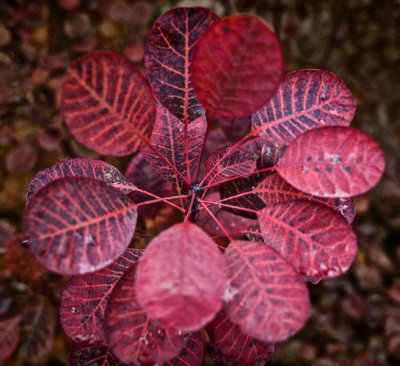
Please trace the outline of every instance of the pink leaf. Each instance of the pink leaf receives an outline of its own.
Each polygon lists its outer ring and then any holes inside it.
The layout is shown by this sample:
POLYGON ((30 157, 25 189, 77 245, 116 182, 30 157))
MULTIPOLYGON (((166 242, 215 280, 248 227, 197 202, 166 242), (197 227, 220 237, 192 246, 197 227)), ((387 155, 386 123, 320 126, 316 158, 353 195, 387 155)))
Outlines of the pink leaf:
POLYGON ((323 197, 348 197, 358 195, 367 191, 379 182, 385 167, 385 163, 383 153, 380 147, 372 138, 358 130, 347 127, 325 127, 309 131, 299 136, 289 145, 277 167, 279 174, 296 188, 313 195, 323 197))
POLYGON ((231 242, 224 254, 229 273, 227 289, 225 295, 224 311, 232 322, 239 325, 242 332, 246 335, 264 342, 276 342, 285 340, 298 331, 304 324, 308 317, 309 309, 309 300, 307 287, 301 278, 295 271, 277 252, 261 243, 242 241, 231 242))
POLYGON ((187 123, 196 119, 204 113, 204 109, 197 98, 193 89, 191 81, 190 66, 193 49, 201 35, 218 17, 206 8, 199 7, 183 8, 173 8, 159 17, 148 34, 146 42, 145 59, 145 67, 153 92, 164 106, 173 114, 183 122, 187 123))
POLYGON ((300 70, 286 74, 279 87, 270 101, 252 116, 252 125, 262 136, 271 141, 286 145, 292 141, 295 137, 308 130, 329 125, 349 126, 356 110, 354 98, 342 80, 333 73, 323 70, 300 70))
POLYGON ((206 343, 204 335, 202 331, 198 331, 191 334, 187 341, 185 346, 178 355, 169 361, 162 364, 162 366, 200 366, 202 365, 206 343))
POLYGON ((222 256, 211 238, 196 225, 188 222, 177 224, 164 231, 154 238, 147 247, 138 266, 136 289, 139 301, 149 316, 158 319, 167 326, 178 330, 189 331, 201 329, 215 314, 220 308, 225 289, 226 279, 226 269, 222 256))
POLYGON ((118 361, 111 352, 107 346, 86 346, 78 344, 79 343, 72 342, 69 357, 69 366, 123 366, 123 364, 118 361))
POLYGON ((214 22, 201 37, 193 52, 193 60, 191 66, 193 86, 198 97, 211 118, 230 118, 246 116, 256 111, 268 102, 280 82, 283 70, 283 64, 280 44, 275 35, 261 19, 248 15, 233 15, 214 22))
POLYGON ((0 321, 0 362, 3 363, 13 354, 18 344, 20 337, 20 328, 19 323, 20 319, 19 315, 9 319, 4 319, 0 321))
POLYGON ((132 264, 138 260, 141 255, 141 251, 128 248, 124 254, 105 268, 99 271, 81 276, 73 276, 67 284, 63 292, 59 311, 61 324, 66 334, 75 342, 83 344, 100 346, 106 343, 103 324, 106 306, 111 293, 118 281, 132 264))
POLYGON ((315 280, 337 276, 348 270, 357 252, 356 236, 345 218, 323 205, 309 201, 291 201, 276 204, 265 208, 258 213, 260 227, 265 243, 278 252, 304 276, 309 279, 315 280))
POLYGON ((134 232, 137 218, 135 206, 124 194, 102 182, 80 177, 68 177, 50 183, 30 199, 25 215, 25 226, 28 238, 29 248, 39 262, 50 270, 58 273, 70 275, 90 273, 105 267, 122 254, 129 244, 134 232))
POLYGON ((63 93, 62 110, 67 127, 77 141, 100 154, 116 156, 128 155, 143 147, 149 139, 155 116, 155 104, 146 81, 137 69, 126 60, 115 54, 108 52, 93 52, 78 59, 68 68, 63 85, 63 93))

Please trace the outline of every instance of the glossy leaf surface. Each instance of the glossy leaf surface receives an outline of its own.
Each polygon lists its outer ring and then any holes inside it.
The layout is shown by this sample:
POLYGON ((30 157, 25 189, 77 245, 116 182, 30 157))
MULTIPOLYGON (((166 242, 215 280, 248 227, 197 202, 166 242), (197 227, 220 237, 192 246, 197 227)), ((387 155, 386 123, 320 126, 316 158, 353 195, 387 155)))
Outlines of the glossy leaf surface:
POLYGON ((309 311, 309 300, 307 286, 292 266, 287 263, 277 252, 261 243, 242 241, 237 241, 230 244, 224 254, 229 273, 228 286, 225 295, 224 311, 232 322, 239 325, 242 332, 246 335, 264 342, 274 342, 283 341, 298 331, 304 324, 307 319, 309 311))
POLYGON ((184 346, 186 341, 185 337, 163 327, 159 321, 148 317, 139 304, 135 292, 135 278, 136 264, 126 271, 124 275, 117 284, 109 300, 106 310, 105 327, 107 340, 110 348, 117 358, 124 363, 133 364, 151 364, 161 361, 166 361, 177 355, 184 346))
POLYGON ((223 257, 210 237, 195 224, 187 222, 181 224, 177 224, 164 231, 154 238, 147 247, 138 266, 136 288, 139 301, 149 316, 158 319, 165 325, 171 328, 183 331, 191 331, 201 329, 215 314, 221 305, 226 283, 226 269, 223 257))
POLYGON ((348 197, 358 195, 365 192, 377 184, 381 177, 385 167, 383 152, 379 146, 372 138, 358 130, 346 127, 325 127, 309 131, 297 137, 287 148, 277 168, 280 175, 296 188, 310 194, 322 197, 348 197))
POLYGON ((353 200, 350 198, 326 198, 313 196, 298 190, 285 181, 284 179, 280 177, 278 173, 271 175, 266 178, 258 185, 254 191, 265 202, 267 206, 271 206, 277 203, 296 200, 308 200, 317 202, 326 205, 342 215, 350 223, 352 222, 355 216, 355 209, 353 200))
POLYGON ((185 7, 171 9, 159 17, 154 24, 147 37, 144 60, 146 73, 154 94, 166 108, 184 123, 191 122, 204 113, 204 109, 197 98, 192 86, 190 68, 193 50, 200 36, 218 17, 206 8, 198 7, 185 8, 185 7))
POLYGON ((128 155, 138 150, 149 140, 151 129, 155 116, 155 104, 146 81, 137 69, 126 60, 115 54, 101 51, 88 54, 74 61, 67 70, 63 85, 63 91, 62 110, 67 127, 77 141, 100 154, 116 156, 128 155))
POLYGON ((36 174, 34 178, 30 182, 28 186, 27 200, 28 202, 32 195, 51 182, 57 179, 71 176, 95 179, 104 182, 113 187, 121 190, 125 194, 131 192, 134 188, 120 172, 113 166, 103 161, 89 158, 74 158, 61 161, 56 163, 50 167, 36 174))
POLYGON ((225 365, 264 365, 269 361, 274 353, 275 348, 273 343, 264 343, 244 335, 241 331, 239 326, 232 323, 223 312, 219 312, 212 322, 206 327, 207 333, 209 335, 213 356, 217 364, 222 363, 225 365))
POLYGON ((292 141, 295 137, 308 130, 329 125, 348 126, 351 122, 356 110, 354 98, 349 90, 342 80, 333 73, 323 70, 300 70, 286 74, 272 99, 262 108, 251 116, 253 129, 257 129, 262 136, 271 141, 286 145, 292 141))
POLYGON ((69 366, 123 366, 123 364, 119 362, 111 352, 107 346, 86 346, 73 342, 72 343, 69 356, 69 366))
POLYGON ((30 250, 39 262, 50 270, 58 273, 71 275, 92 272, 105 267, 125 251, 134 233, 137 217, 134 204, 121 192, 108 186, 103 182, 77 177, 69 177, 52 182, 31 198, 25 213, 25 225, 30 250))
POLYGON ((265 208, 258 213, 261 231, 266 245, 276 250, 306 278, 313 280, 338 276, 346 271, 350 266, 357 252, 357 238, 345 218, 322 204, 306 201, 290 201, 276 204, 265 208))
POLYGON ((5 362, 14 352, 18 344, 20 336, 20 328, 19 324, 20 318, 21 317, 17 316, 9 319, 4 319, 0 321, 0 363, 5 362))
POLYGON ((203 360, 206 344, 205 338, 203 332, 199 331, 191 334, 186 343, 184 347, 178 355, 169 361, 163 363, 163 366, 201 366, 203 360))
POLYGON ((246 15, 233 15, 214 22, 203 35, 194 49, 191 67, 193 84, 196 94, 211 118, 230 118, 246 116, 256 111, 268 102, 280 82, 283 70, 282 55, 279 41, 275 35, 263 21, 257 17, 246 15))
POLYGON ((138 260, 141 254, 140 250, 128 248, 124 254, 105 268, 99 271, 81 276, 75 276, 71 277, 64 290, 62 296, 60 310, 60 322, 65 332, 74 342, 93 346, 106 344, 103 322, 104 320, 106 306, 111 293, 118 281, 132 264, 138 260))

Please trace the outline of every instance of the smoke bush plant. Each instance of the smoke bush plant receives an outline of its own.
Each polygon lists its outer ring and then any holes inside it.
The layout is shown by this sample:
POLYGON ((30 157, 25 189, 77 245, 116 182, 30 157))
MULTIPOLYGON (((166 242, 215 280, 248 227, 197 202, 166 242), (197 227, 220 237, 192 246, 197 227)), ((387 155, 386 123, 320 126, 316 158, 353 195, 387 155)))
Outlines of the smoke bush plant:
POLYGON ((62 112, 69 131, 80 143, 102 155, 122 156, 136 153, 125 176, 112 166, 99 160, 84 158, 64 160, 37 174, 29 184, 25 222, 29 248, 39 262, 51 271, 72 276, 63 293, 60 314, 62 326, 72 340, 70 365, 101 359, 129 364, 201 365, 205 343, 203 327, 209 335, 214 358, 227 364, 250 364, 267 361, 273 352, 274 343, 285 340, 302 328, 309 314, 309 298, 306 283, 340 275, 348 269, 357 253, 356 238, 350 225, 355 213, 351 197, 367 191, 378 182, 384 169, 383 153, 376 142, 362 132, 348 127, 355 112, 354 98, 341 79, 325 70, 300 70, 283 75, 283 62, 279 40, 263 21, 254 16, 236 15, 220 19, 206 8, 174 8, 159 17, 147 37, 145 52, 145 67, 148 83, 127 60, 108 52, 95 52, 82 57, 71 64, 64 79, 62 112), (144 250, 134 249, 136 241, 134 234, 138 216, 154 218, 161 212, 170 212, 170 225, 153 237, 144 250), (218 146, 218 123, 233 142, 218 146))

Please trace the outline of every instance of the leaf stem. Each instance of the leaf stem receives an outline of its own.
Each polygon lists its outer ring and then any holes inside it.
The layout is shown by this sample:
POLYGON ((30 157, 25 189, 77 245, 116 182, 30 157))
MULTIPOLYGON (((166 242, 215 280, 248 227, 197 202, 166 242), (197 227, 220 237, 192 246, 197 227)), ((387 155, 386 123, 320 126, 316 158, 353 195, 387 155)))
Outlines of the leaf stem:
POLYGON ((169 201, 170 200, 177 199, 181 199, 186 196, 185 195, 181 195, 166 197, 165 198, 159 197, 150 193, 146 191, 138 190, 138 192, 144 193, 156 198, 157 199, 146 201, 144 201, 136 204, 136 207, 138 207, 159 202, 163 202, 170 205, 184 213, 185 211, 183 208, 169 201))
POLYGON ((199 200, 200 203, 207 212, 213 219, 217 225, 221 228, 222 231, 225 235, 230 241, 233 241, 233 239, 228 232, 220 222, 211 211, 207 206, 206 203, 210 203, 209 202, 201 200, 199 200))
MULTIPOLYGON (((204 203, 204 204, 221 206, 225 207, 239 210, 252 213, 257 214, 258 211, 256 210, 245 208, 237 206, 226 204, 221 203, 219 202, 215 202, 203 200, 199 201, 204 203)), ((203 206, 204 208, 204 205, 203 206)))

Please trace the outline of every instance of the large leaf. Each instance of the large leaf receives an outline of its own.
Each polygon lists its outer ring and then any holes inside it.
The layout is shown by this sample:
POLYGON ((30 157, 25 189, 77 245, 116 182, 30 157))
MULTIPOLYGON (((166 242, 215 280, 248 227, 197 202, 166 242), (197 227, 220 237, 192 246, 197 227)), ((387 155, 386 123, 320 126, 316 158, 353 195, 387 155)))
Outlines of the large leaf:
POLYGON ((69 356, 69 366, 123 366, 123 364, 119 362, 111 352, 107 346, 86 346, 73 342, 72 343, 69 356))
POLYGON ((100 160, 89 158, 74 158, 61 161, 56 163, 50 167, 36 174, 34 178, 30 181, 28 186, 27 201, 28 202, 32 195, 54 180, 70 176, 91 178, 102 181, 115 188, 119 189, 126 194, 132 191, 135 187, 113 166, 100 160))
POLYGON ((385 167, 383 152, 379 146, 372 138, 358 130, 347 127, 325 127, 308 131, 298 137, 289 145, 277 167, 279 174, 296 188, 310 194, 322 197, 348 197, 358 195, 365 192, 377 184, 380 179, 385 167))
POLYGON ((192 81, 196 94, 211 118, 230 118, 248 116, 266 104, 278 86, 282 76, 283 68, 282 54, 279 42, 275 35, 261 19, 248 15, 233 15, 214 22, 204 33, 194 49, 191 67, 192 75, 192 81))
POLYGON ((331 208, 345 217, 348 222, 351 223, 355 216, 355 209, 353 201, 351 198, 325 198, 313 196, 298 190, 285 181, 284 179, 280 177, 278 173, 274 173, 266 178, 255 188, 254 192, 265 202, 267 206, 271 206, 277 203, 296 200, 308 200, 321 203, 331 208))
POLYGON ((185 222, 171 227, 161 233, 153 239, 147 247, 138 266, 136 289, 139 301, 149 316, 158 319, 167 326, 178 330, 189 331, 201 329, 216 313, 220 308, 225 289, 226 279, 226 269, 223 258, 216 246, 209 236, 196 225, 189 222, 185 222))
POLYGON ((150 82, 153 92, 161 103, 172 113, 184 123, 190 122, 204 114, 204 110, 194 92, 191 81, 190 66, 193 50, 200 36, 218 17, 206 8, 198 7, 186 8, 173 8, 159 17, 154 24, 147 37, 144 61, 147 76, 150 82))
POLYGON ((20 336, 20 325, 19 327, 20 317, 18 316, 8 319, 4 319, 0 321, 0 363, 2 364, 12 355, 16 348, 18 344, 20 336))
POLYGON ((246 135, 250 128, 251 124, 251 115, 249 116, 240 117, 236 118, 220 119, 219 118, 218 123, 227 139, 231 142, 237 142, 246 135))
POLYGON ((342 80, 333 73, 323 70, 301 70, 286 74, 279 87, 270 101, 252 116, 252 125, 262 136, 271 141, 286 145, 297 136, 308 130, 329 125, 349 126, 356 110, 354 98, 342 80))
POLYGON ((261 243, 242 241, 231 242, 224 254, 229 273, 228 285, 225 296, 224 310, 228 317, 234 324, 238 324, 244 334, 264 342, 274 342, 283 341, 298 331, 304 324, 307 319, 309 311, 309 300, 307 286, 292 266, 287 263, 277 252, 261 243))
POLYGON ((144 148, 142 152, 150 165, 169 181, 175 184, 180 185, 183 179, 190 184, 190 172, 195 169, 199 163, 200 156, 205 134, 207 130, 207 124, 205 114, 195 120, 187 126, 160 104, 158 102, 156 119, 151 138, 151 146, 144 148))
POLYGON ((87 147, 101 154, 116 156, 128 155, 136 151, 148 142, 155 116, 155 104, 146 81, 140 73, 134 66, 120 56, 107 52, 94 52, 78 59, 70 65, 64 79, 63 90, 62 110, 67 127, 75 139, 87 147))
POLYGON ((162 366, 201 366, 203 360, 206 344, 204 335, 202 331, 198 331, 191 334, 186 343, 184 347, 178 355, 169 361, 162 364, 162 366))
POLYGON ((213 351, 213 357, 218 364, 222 363, 225 365, 265 365, 271 358, 274 352, 275 348, 273 343, 265 343, 249 337, 242 333, 239 326, 232 323, 223 312, 219 312, 212 322, 208 325, 206 329, 210 339, 210 343, 213 351))
POLYGON ((25 226, 29 244, 29 248, 39 262, 50 270, 58 273, 70 275, 92 272, 105 267, 125 251, 134 233, 137 216, 135 206, 122 192, 110 187, 106 183, 81 177, 68 177, 50 183, 30 199, 25 215, 25 226))
POLYGON ((131 365, 140 364, 146 365, 161 361, 166 361, 176 356, 185 344, 186 340, 184 336, 177 333, 166 328, 157 320, 149 318, 138 303, 136 295, 134 282, 135 278, 136 264, 126 271, 124 275, 117 284, 112 293, 107 305, 105 323, 106 336, 109 347, 118 359, 123 362, 131 365))
POLYGON ((321 204, 309 201, 291 201, 276 204, 265 208, 258 213, 260 227, 265 243, 278 252, 304 276, 311 280, 338 276, 346 271, 353 261, 357 251, 357 238, 347 221, 339 214, 321 204))
POLYGON ((106 343, 103 323, 106 306, 111 293, 119 279, 123 276, 124 272, 140 257, 142 251, 128 248, 124 254, 105 268, 99 271, 81 276, 74 276, 70 279, 63 292, 59 311, 61 324, 65 332, 74 342, 81 343, 93 346, 98 346, 106 343))

